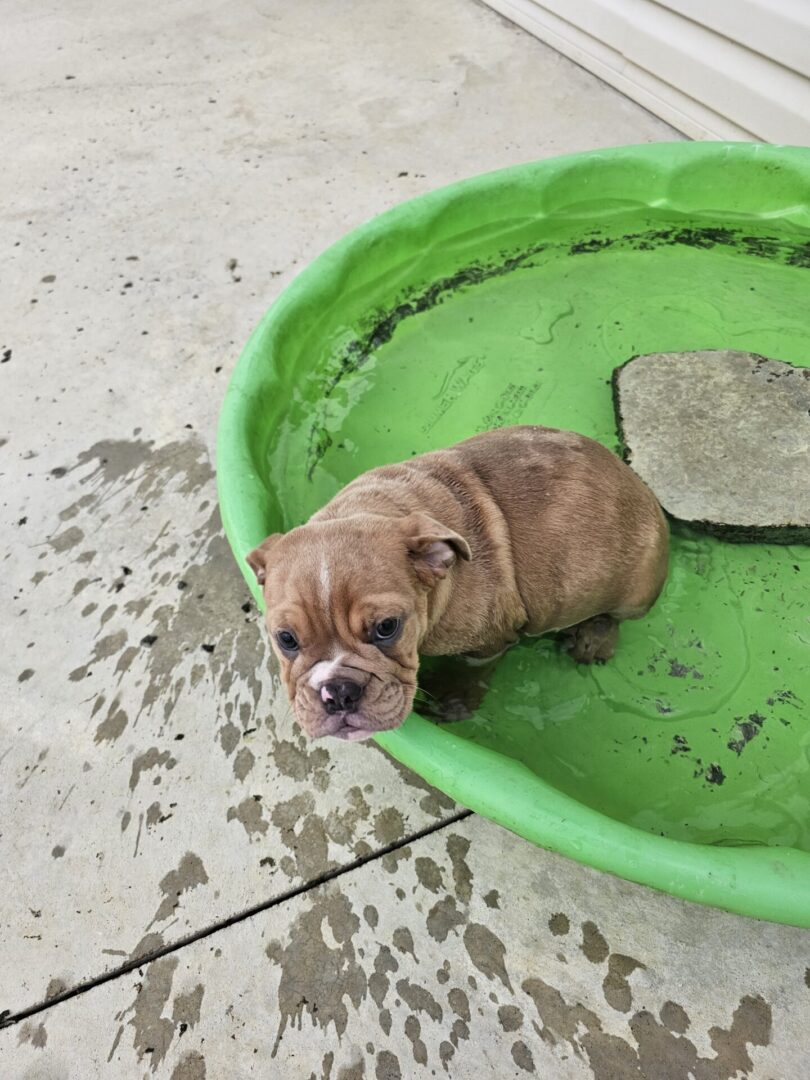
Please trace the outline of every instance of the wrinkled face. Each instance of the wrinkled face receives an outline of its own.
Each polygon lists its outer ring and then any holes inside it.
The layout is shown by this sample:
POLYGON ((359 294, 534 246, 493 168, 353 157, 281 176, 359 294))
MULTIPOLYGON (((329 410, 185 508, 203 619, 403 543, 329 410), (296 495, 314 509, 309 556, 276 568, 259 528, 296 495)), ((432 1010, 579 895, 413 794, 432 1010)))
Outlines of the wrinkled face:
POLYGON ((427 625, 428 595, 458 555, 456 540, 467 550, 465 542, 422 514, 396 520, 359 514, 354 517, 309 524, 269 538, 247 557, 264 588, 267 628, 296 717, 303 730, 314 739, 327 735, 354 741, 399 726, 410 712, 416 687, 419 643, 427 625))

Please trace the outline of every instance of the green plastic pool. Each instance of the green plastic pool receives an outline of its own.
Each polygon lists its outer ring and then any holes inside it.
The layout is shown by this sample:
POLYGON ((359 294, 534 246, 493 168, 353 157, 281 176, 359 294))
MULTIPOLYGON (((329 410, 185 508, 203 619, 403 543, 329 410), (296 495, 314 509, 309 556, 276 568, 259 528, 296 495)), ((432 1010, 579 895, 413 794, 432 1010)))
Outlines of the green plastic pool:
MULTIPOLYGON (((359 471, 462 439, 479 430, 522 421, 571 428, 618 448, 610 385, 612 371, 634 354, 732 347, 803 365, 810 363, 810 150, 756 145, 675 143, 621 148, 544 161, 474 178, 408 202, 357 229, 310 265, 273 305, 243 351, 223 404, 218 445, 219 493, 225 529, 242 571, 245 553, 266 535, 301 523, 359 471)), ((681 897, 772 920, 810 927, 810 548, 735 544, 674 528, 671 580, 650 617, 624 626, 618 656, 603 668, 579 669, 545 640, 528 641, 506 656, 480 714, 461 724, 439 727, 415 715, 377 740, 386 750, 457 800, 543 847, 681 897)))

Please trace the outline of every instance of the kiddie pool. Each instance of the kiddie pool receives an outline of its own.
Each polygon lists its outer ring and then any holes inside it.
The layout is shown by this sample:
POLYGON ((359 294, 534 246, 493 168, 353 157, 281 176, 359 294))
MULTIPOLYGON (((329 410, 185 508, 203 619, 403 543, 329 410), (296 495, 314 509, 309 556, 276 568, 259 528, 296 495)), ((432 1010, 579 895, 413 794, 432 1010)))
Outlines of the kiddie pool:
MULTIPOLYGON (((454 442, 482 429, 524 421, 575 429, 619 450, 610 384, 612 371, 636 353, 736 348, 803 365, 810 363, 810 150, 747 144, 679 143, 620 148, 552 159, 476 177, 404 203, 357 229, 316 259, 275 301, 241 355, 224 400, 218 436, 219 495, 226 535, 258 603, 262 599, 243 556, 267 534, 300 524, 354 476, 370 467, 454 442)), ((413 714, 399 730, 377 736, 385 750, 457 800, 540 846, 674 895, 760 918, 810 927, 810 548, 797 546, 735 545, 674 526, 670 580, 649 618, 624 625, 617 657, 604 667, 578 668, 544 639, 525 642, 507 655, 480 712, 468 722, 440 727, 413 714)))

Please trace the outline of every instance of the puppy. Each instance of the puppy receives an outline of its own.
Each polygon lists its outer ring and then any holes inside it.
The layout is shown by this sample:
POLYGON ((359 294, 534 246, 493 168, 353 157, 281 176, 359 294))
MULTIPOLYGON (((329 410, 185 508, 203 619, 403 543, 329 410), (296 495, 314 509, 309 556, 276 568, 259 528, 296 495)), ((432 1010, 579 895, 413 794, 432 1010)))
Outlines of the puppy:
MULTIPOLYGON (((621 620, 643 617, 658 597, 668 572, 668 527, 655 496, 628 466, 597 442, 577 434, 533 425, 487 431, 451 447, 367 472, 350 483, 304 525, 269 537, 246 557, 264 590, 267 626, 297 720, 309 736, 359 740, 400 725, 412 709, 420 655, 460 655, 485 664, 515 643, 520 636, 564 630, 573 660, 587 664, 612 657, 621 620)), ((451 701, 450 715, 463 715, 469 703, 458 710, 451 701)))

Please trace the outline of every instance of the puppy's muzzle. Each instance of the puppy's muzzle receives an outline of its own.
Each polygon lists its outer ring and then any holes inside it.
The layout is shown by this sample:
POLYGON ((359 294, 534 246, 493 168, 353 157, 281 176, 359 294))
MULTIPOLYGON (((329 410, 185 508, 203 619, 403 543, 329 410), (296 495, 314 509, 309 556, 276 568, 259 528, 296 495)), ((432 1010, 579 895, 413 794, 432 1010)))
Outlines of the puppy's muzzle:
POLYGON ((342 679, 327 681, 320 685, 318 692, 326 712, 331 715, 341 712, 346 713, 355 711, 364 693, 364 688, 354 681, 342 679))
POLYGON ((311 738, 332 736, 345 741, 358 741, 398 726, 406 715, 412 694, 395 678, 384 678, 350 663, 323 662, 319 670, 317 664, 296 687, 293 703, 299 723, 311 738))

